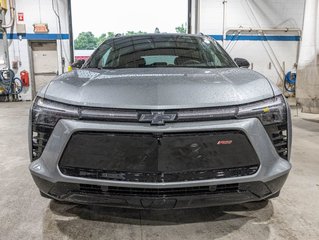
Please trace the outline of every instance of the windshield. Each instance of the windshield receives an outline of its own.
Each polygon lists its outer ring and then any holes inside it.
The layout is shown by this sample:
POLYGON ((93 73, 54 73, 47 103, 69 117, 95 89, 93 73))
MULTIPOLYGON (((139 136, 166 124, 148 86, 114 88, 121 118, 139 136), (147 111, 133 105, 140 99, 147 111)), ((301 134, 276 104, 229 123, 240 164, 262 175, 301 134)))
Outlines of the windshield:
POLYGON ((230 57, 216 42, 209 38, 189 35, 158 35, 148 35, 136 36, 113 38, 103 43, 94 53, 85 66, 87 68, 113 69, 120 68, 138 68, 161 67, 183 67, 206 68, 216 68, 237 67, 230 57))

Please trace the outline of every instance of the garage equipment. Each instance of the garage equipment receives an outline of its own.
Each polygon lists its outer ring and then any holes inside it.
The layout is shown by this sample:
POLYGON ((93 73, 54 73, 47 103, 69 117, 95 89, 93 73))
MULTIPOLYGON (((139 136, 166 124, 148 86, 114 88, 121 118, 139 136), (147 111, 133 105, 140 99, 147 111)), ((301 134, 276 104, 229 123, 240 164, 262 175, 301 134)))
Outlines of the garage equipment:
POLYGON ((285 90, 289 92, 293 93, 295 92, 296 78, 296 73, 291 73, 291 71, 290 71, 285 75, 284 84, 285 90))
POLYGON ((23 88, 23 84, 21 80, 19 78, 15 77, 15 73, 10 69, 6 70, 1 70, 0 73, 0 101, 18 101, 18 94, 22 93, 23 88))

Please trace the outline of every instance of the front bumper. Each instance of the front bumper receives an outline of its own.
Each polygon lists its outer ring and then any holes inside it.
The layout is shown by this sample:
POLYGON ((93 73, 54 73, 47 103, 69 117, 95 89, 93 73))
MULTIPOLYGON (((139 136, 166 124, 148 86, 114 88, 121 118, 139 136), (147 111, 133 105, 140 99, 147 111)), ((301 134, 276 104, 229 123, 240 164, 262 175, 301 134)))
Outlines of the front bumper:
POLYGON ((71 120, 62 120, 58 122, 40 158, 30 164, 30 171, 40 191, 49 196, 58 200, 89 204, 100 204, 114 206, 141 208, 173 208, 196 207, 242 203, 264 199, 269 197, 280 191, 291 168, 289 161, 282 159, 277 153, 264 128, 258 119, 251 119, 187 123, 181 123, 167 124, 163 126, 151 126, 147 124, 123 123, 107 123, 71 120), (208 131, 219 131, 222 130, 240 130, 246 134, 256 152, 260 162, 259 169, 254 175, 192 181, 172 182, 136 182, 116 181, 75 177, 63 175, 58 167, 59 161, 67 144, 73 133, 80 131, 96 131, 133 133, 178 133, 208 131), (178 189, 205 188, 210 189, 205 192, 180 194, 170 195, 161 191, 178 189), (158 195, 144 195, 139 192, 137 194, 128 194, 127 189, 133 189, 133 193, 138 189, 161 190, 158 195), (114 196, 107 191, 109 187, 124 189, 127 192, 117 192, 114 196), (220 186, 232 186, 232 191, 214 191, 220 186), (97 191, 83 191, 83 186, 90 186, 97 191))
POLYGON ((148 191, 144 189, 137 190, 137 188, 117 188, 105 187, 97 185, 80 184, 72 183, 51 183, 34 175, 33 178, 37 185, 42 191, 49 192, 48 197, 61 201, 70 202, 78 204, 84 204, 101 205, 126 208, 149 209, 155 209, 190 208, 237 204, 254 201, 259 201, 271 197, 280 191, 288 175, 288 173, 282 176, 265 183, 261 182, 252 182, 236 184, 215 185, 204 187, 180 188, 162 191, 158 189, 152 189, 148 191), (191 193, 187 193, 188 188, 191 193))

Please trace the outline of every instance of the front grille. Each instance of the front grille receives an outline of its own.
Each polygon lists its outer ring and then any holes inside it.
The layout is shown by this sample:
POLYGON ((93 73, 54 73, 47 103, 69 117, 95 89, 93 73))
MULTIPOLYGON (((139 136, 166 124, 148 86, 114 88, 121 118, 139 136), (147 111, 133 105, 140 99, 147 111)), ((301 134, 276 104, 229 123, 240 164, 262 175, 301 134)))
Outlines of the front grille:
POLYGON ((167 188, 161 189, 155 188, 157 189, 151 188, 130 188, 124 187, 102 186, 96 185, 80 184, 79 189, 80 193, 89 194, 110 195, 114 196, 118 195, 123 196, 128 196, 151 197, 166 197, 185 196, 200 195, 213 194, 224 193, 239 192, 239 184, 232 184, 209 186, 188 187, 182 188, 167 188))
POLYGON ((60 171, 65 175, 77 177, 117 181, 140 182, 171 182, 190 181, 236 177, 246 176, 255 174, 258 170, 260 163, 257 155, 244 132, 233 130, 231 131, 197 132, 191 133, 168 133, 162 134, 140 133, 120 133, 98 132, 77 132, 73 134, 69 141, 59 162, 60 171))
POLYGON ((288 159, 288 145, 287 124, 272 124, 274 125, 265 126, 265 128, 269 136, 272 141, 275 148, 278 154, 281 158, 288 159))
POLYGON ((37 125, 33 124, 32 127, 32 161, 36 160, 37 159, 41 156, 44 149, 53 130, 53 128, 51 127, 37 125))

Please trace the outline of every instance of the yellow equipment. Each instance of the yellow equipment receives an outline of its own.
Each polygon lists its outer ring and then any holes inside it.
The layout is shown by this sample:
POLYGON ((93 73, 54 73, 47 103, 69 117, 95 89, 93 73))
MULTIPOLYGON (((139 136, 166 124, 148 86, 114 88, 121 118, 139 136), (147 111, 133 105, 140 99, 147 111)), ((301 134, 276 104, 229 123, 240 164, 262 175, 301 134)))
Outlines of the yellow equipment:
POLYGON ((72 66, 68 66, 68 72, 71 72, 73 70, 72 66))
POLYGON ((1 86, 0 87, 0 95, 4 95, 6 92, 5 88, 1 86))
POLYGON ((7 0, 0 0, 0 8, 5 9, 3 10, 7 10, 8 9, 7 4, 7 0))

